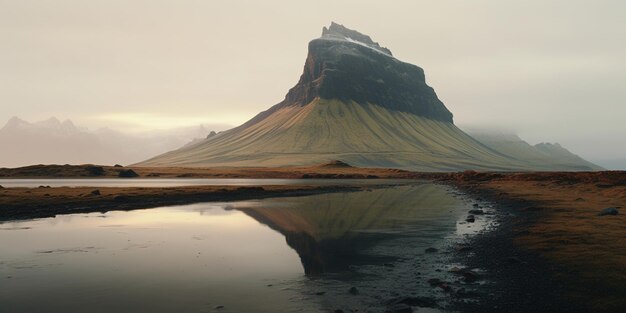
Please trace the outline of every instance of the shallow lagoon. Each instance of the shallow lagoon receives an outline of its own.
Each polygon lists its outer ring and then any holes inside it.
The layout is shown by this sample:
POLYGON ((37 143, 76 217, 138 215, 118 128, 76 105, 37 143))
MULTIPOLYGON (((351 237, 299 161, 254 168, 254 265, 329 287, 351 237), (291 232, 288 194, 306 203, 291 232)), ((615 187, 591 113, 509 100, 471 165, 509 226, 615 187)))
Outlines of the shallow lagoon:
POLYGON ((444 253, 424 253, 425 248, 435 247, 443 251, 455 237, 484 227, 480 223, 469 225, 462 222, 470 206, 445 187, 429 184, 416 184, 363 191, 226 203, 208 203, 130 211, 111 211, 103 213, 65 215, 49 218, 0 224, 0 301, 6 312, 213 312, 322 312, 357 309, 374 312, 384 311, 386 299, 406 295, 431 296, 445 307, 445 296, 425 283, 429 276, 442 268, 444 253), (348 292, 352 286, 360 291, 355 295, 348 292))

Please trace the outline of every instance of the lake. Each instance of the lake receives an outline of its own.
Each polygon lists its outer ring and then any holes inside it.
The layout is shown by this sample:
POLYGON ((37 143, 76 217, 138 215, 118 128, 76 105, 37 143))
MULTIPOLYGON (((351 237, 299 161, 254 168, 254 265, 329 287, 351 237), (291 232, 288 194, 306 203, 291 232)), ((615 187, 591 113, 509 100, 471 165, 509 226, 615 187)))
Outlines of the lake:
MULTIPOLYGON (((389 299, 401 296, 418 295, 434 299, 441 308, 446 306, 446 295, 427 284, 426 280, 435 276, 446 279, 450 246, 457 239, 484 229, 488 225, 484 221, 468 224, 464 220, 472 204, 447 187, 423 183, 351 192, 225 203, 207 203, 129 211, 111 211, 104 213, 60 215, 52 218, 0 223, 0 312, 331 312, 340 309, 347 313, 356 308, 363 312, 383 312, 389 299), (425 253, 431 247, 441 252, 425 253)), ((420 312, 439 312, 435 309, 420 309, 420 312)))

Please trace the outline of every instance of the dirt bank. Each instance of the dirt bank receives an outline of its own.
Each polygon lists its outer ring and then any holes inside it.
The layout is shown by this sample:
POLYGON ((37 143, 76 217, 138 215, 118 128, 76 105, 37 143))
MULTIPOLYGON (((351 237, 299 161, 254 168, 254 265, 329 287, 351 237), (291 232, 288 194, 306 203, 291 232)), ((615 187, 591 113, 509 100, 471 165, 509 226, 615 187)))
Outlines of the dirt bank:
POLYGON ((191 186, 187 187, 153 188, 126 187, 122 188, 112 187, 101 188, 85 187, 71 188, 67 187, 53 188, 0 188, 0 221, 34 218, 48 217, 60 214, 65 214, 106 211, 111 210, 127 210, 147 208, 159 206, 174 205, 213 201, 229 201, 275 197, 287 197, 332 192, 357 190, 361 187, 345 186, 274 186, 252 187, 224 186, 191 186))

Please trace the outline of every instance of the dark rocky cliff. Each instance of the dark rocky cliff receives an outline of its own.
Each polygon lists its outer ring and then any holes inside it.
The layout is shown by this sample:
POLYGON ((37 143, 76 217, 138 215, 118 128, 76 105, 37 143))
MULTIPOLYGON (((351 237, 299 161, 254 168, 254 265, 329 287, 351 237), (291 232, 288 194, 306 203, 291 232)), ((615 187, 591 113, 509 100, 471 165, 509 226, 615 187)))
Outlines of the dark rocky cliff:
POLYGON ((379 105, 391 110, 407 112, 435 120, 453 123, 452 114, 438 98, 434 90, 426 84, 423 68, 397 60, 388 49, 382 47, 368 36, 346 28, 333 22, 329 28, 324 27, 322 37, 312 40, 309 44, 309 50, 303 72, 298 83, 289 91, 284 100, 269 111, 292 105, 306 105, 316 98, 334 99, 379 105))

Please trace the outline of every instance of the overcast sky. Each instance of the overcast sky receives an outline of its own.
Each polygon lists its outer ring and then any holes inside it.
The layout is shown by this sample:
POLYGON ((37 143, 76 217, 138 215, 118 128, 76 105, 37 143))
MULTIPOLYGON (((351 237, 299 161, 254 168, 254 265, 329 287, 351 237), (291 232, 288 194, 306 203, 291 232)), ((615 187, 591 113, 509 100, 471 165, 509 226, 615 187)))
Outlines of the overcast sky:
POLYGON ((94 128, 104 126, 134 130, 159 129, 204 123, 237 125, 279 101, 296 82, 303 68, 308 41, 319 36, 323 27, 334 21, 367 34, 394 53, 397 58, 423 67, 429 83, 453 114, 459 126, 506 128, 514 131, 532 143, 544 141, 559 142, 580 155, 593 159, 626 158, 626 1, 444 1, 232 1, 96 0, 55 1, 0 0, 0 124, 14 115, 32 121, 54 116, 94 128))

